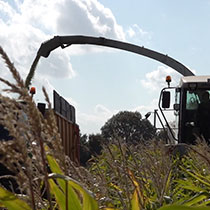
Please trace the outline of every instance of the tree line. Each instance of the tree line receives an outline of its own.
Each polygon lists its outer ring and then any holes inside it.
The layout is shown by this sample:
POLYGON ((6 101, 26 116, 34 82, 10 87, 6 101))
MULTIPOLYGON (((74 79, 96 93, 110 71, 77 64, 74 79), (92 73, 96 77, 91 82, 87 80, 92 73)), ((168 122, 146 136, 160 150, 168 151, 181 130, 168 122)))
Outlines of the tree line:
POLYGON ((155 138, 159 138, 163 133, 156 133, 156 128, 151 124, 149 120, 143 119, 141 114, 135 110, 135 112, 129 111, 120 111, 107 120, 100 130, 101 132, 97 134, 89 134, 91 135, 84 134, 80 136, 80 159, 81 165, 86 166, 88 160, 93 156, 101 154, 102 149, 104 144, 110 143, 116 139, 120 139, 124 142, 131 144, 140 143, 140 142, 145 143, 155 138))

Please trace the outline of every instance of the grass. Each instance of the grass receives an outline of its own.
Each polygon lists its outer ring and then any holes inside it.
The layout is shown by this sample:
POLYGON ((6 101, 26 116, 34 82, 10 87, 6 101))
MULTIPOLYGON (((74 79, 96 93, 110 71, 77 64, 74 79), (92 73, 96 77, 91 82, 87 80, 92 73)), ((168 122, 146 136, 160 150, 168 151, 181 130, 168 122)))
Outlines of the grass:
POLYGON ((11 171, 16 174, 12 177, 18 184, 18 190, 11 186, 9 191, 2 186, 0 188, 0 207, 12 210, 16 209, 38 210, 50 209, 89 210, 96 210, 100 209, 107 210, 154 210, 158 209, 163 210, 172 210, 176 209, 185 210, 196 209, 201 210, 210 209, 210 153, 208 145, 203 142, 198 142, 198 144, 193 146, 188 146, 188 153, 184 156, 171 155, 171 153, 161 141, 151 141, 146 144, 129 145, 118 139, 111 144, 105 145, 101 155, 92 159, 87 168, 75 166, 65 154, 62 145, 61 140, 48 96, 44 87, 43 90, 49 110, 45 119, 38 110, 27 88, 33 76, 37 63, 33 67, 33 73, 27 78, 27 82, 23 81, 18 72, 2 48, 0 46, 0 53, 5 63, 15 79, 15 84, 11 83, 5 79, 0 78, 0 81, 4 83, 8 86, 7 92, 15 93, 19 95, 18 100, 24 101, 24 104, 17 101, 17 99, 6 97, 0 94, 0 123, 8 129, 13 140, 0 142, 0 161, 11 171))

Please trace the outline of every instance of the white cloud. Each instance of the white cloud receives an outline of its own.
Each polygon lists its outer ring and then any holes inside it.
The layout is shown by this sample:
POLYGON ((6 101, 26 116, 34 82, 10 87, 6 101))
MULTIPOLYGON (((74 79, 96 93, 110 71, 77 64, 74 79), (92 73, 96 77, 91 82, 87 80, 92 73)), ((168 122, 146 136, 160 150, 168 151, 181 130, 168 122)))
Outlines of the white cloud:
MULTIPOLYGON (((50 1, 46 0, 15 0, 7 2, 0 1, 0 27, 1 31, 0 36, 0 44, 5 50, 23 78, 25 78, 40 46, 42 42, 49 39, 55 34, 61 35, 65 33, 72 34, 80 34, 96 36, 106 36, 110 38, 114 38, 123 40, 125 38, 123 30, 121 26, 117 24, 115 18, 110 9, 106 8, 96 0, 54 0, 50 1)), ((50 77, 59 78, 71 78, 77 75, 76 74, 70 62, 70 52, 72 52, 72 47, 71 50, 66 50, 58 49, 52 53, 47 59, 41 58, 37 68, 33 84, 37 85, 39 90, 43 84, 47 85, 49 92, 53 88, 49 81, 50 77)), ((0 76, 11 80, 11 76, 0 59, 0 76)), ((77 51, 73 48, 74 53, 83 53, 89 51, 89 48, 77 47, 77 51)), ((102 48, 98 48, 91 51, 102 51, 102 48)))
MULTIPOLYGON (((13 14, 9 19, 9 23, 1 21, 0 24, 0 28, 5 32, 0 34, 0 42, 3 47, 10 56, 13 61, 17 67, 23 74, 25 76, 29 70, 30 66, 32 62, 35 57, 37 51, 43 41, 47 40, 50 36, 47 32, 42 29, 43 23, 42 24, 43 19, 46 20, 46 26, 54 21, 53 20, 54 15, 50 20, 50 17, 52 7, 50 2, 49 5, 48 10, 46 10, 46 1, 41 1, 37 0, 32 2, 28 1, 24 1, 20 6, 19 11, 14 11, 10 5, 10 7, 13 14), (50 12, 45 12, 44 18, 43 16, 45 10, 50 12)), ((46 65, 46 61, 43 60, 38 66, 46 76, 61 77, 71 77, 75 75, 73 70, 69 61, 69 55, 61 50, 59 51, 54 52, 49 58, 48 65, 51 61, 51 68, 46 65)))
POLYGON ((156 108, 157 110, 158 104, 158 99, 156 99, 158 98, 154 99, 150 102, 151 103, 147 105, 143 105, 136 107, 130 111, 137 111, 141 113, 143 118, 144 118, 144 115, 149 112, 153 112, 156 108))
POLYGON ((36 70, 38 70, 40 75, 42 75, 43 74, 49 76, 47 77, 62 78, 71 78, 75 76, 76 76, 76 72, 73 69, 72 65, 71 65, 69 56, 66 52, 61 49, 55 50, 57 51, 52 52, 48 58, 42 58, 40 61, 40 67, 36 70))
POLYGON ((110 9, 106 8, 100 3, 96 0, 74 0, 70 1, 68 0, 64 0, 58 7, 59 12, 59 16, 57 20, 57 32, 67 34, 79 34, 95 36, 104 36, 117 39, 124 40, 125 36, 123 30, 121 26, 117 24, 116 20, 110 9))
POLYGON ((136 34, 136 33, 132 27, 130 27, 127 31, 128 34, 130 38, 133 38, 136 34))
POLYGON ((40 28, 46 32, 50 32, 54 33, 55 31, 56 22, 58 15, 58 11, 57 7, 61 1, 57 0, 48 1, 46 0, 24 0, 22 1, 18 1, 18 9, 19 9, 13 19, 14 22, 21 23, 29 24, 34 27, 36 28, 40 28))
POLYGON ((116 110, 112 111, 103 105, 99 104, 97 104, 94 109, 92 113, 89 114, 85 113, 78 112, 77 115, 77 122, 80 126, 81 131, 83 134, 86 133, 90 133, 90 131, 93 133, 98 133, 100 132, 100 128, 105 124, 105 122, 115 114, 119 111, 116 110))
POLYGON ((160 89, 167 86, 166 82, 165 81, 166 76, 170 75, 172 79, 171 86, 176 86, 180 83, 179 82, 181 75, 171 68, 170 67, 158 66, 157 70, 155 70, 146 74, 145 79, 141 80, 141 82, 142 86, 150 90, 151 91, 160 91, 160 89))
POLYGON ((0 1, 0 11, 2 15, 2 18, 4 14, 5 18, 5 19, 10 18, 15 14, 15 13, 14 9, 10 6, 8 2, 0 1))
POLYGON ((12 0, 8 2, 0 1, 0 9, 11 23, 17 23, 28 24, 36 28, 40 28, 47 33, 70 34, 79 34, 97 36, 106 36, 110 38, 114 38, 124 40, 125 36, 122 26, 117 23, 115 18, 112 12, 109 8, 104 7, 98 0, 54 0, 50 1, 46 0, 12 0))
POLYGON ((150 41, 152 36, 151 37, 151 33, 148 32, 143 30, 139 25, 135 24, 134 24, 128 28, 126 32, 126 37, 128 37, 128 39, 132 39, 132 42, 134 42, 138 44, 143 44, 141 43, 148 44, 149 44, 150 41))
POLYGON ((149 33, 140 28, 137 24, 133 24, 132 27, 131 25, 127 31, 131 38, 132 37, 135 35, 135 36, 139 35, 144 36, 148 36, 149 34, 149 33))
MULTIPOLYGON (((80 34, 96 36, 104 36, 123 40, 125 37, 122 27, 116 23, 115 18, 110 9, 106 8, 96 0, 55 0, 51 1, 45 0, 15 0, 7 2, 0 1, 0 26, 1 30, 0 37, 0 44, 6 51, 21 73, 23 77, 25 77, 36 54, 36 53, 42 42, 52 37, 52 34, 80 34)), ((51 77, 70 78, 76 75, 70 63, 69 51, 65 50, 57 50, 52 53, 48 59, 44 60, 42 59, 38 66, 39 76, 51 77)), ((89 48, 84 48, 84 50, 75 51, 80 53, 85 51, 89 48)), ((97 48, 101 51, 103 49, 97 48)))
POLYGON ((97 104, 95 108, 95 113, 101 115, 110 116, 108 115, 112 114, 110 110, 104 106, 100 104, 97 104))

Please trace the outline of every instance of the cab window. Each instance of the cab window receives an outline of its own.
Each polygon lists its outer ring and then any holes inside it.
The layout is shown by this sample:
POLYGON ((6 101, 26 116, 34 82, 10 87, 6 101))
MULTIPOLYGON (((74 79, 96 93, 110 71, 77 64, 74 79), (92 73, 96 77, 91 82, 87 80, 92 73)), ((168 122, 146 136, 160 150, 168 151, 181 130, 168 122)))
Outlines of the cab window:
POLYGON ((191 91, 187 91, 186 100, 186 109, 189 110, 196 110, 198 108, 199 100, 198 95, 195 93, 191 91))

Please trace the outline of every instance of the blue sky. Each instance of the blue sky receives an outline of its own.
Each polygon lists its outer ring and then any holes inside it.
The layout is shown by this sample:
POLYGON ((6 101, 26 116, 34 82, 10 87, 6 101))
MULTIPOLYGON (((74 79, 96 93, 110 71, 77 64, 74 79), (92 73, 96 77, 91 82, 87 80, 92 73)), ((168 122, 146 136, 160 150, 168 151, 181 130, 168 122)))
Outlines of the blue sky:
MULTIPOLYGON (((209 75, 210 68, 210 0, 187 0, 183 1, 153 0, 134 0, 130 1, 104 0, 10 0, 0 0, 0 44, 7 52, 23 77, 25 77, 41 43, 55 35, 83 35, 98 36, 125 41, 152 49, 170 56, 181 62, 199 75, 209 75)), ((96 133, 100 131, 100 127, 114 114, 124 110, 139 111, 142 115, 156 108, 160 90, 165 85, 164 80, 168 74, 172 74, 173 84, 177 85, 181 75, 164 65, 148 58, 123 51, 93 46, 72 46, 64 50, 58 49, 51 54, 49 58, 42 58, 37 69, 33 83, 37 88, 36 102, 43 101, 40 87, 45 86, 51 97, 53 88, 76 107, 78 123, 82 133, 96 133)), ((9 74, 0 60, 0 76, 11 79, 9 74)))

